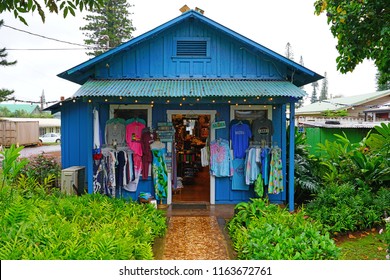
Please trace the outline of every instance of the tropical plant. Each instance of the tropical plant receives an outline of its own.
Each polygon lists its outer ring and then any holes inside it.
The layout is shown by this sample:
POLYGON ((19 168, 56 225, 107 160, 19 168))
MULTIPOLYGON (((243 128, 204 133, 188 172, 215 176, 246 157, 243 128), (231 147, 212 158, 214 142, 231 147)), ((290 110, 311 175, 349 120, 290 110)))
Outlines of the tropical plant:
MULTIPOLYGON (((48 195, 38 190, 44 190, 45 186, 25 186, 17 189, 6 186, 0 190, 0 259, 45 260, 140 260, 153 259, 152 245, 155 238, 166 233, 166 220, 162 211, 156 209, 150 204, 140 204, 119 199, 113 199, 99 194, 79 196, 65 196, 58 192, 53 195, 48 195)), ((28 185, 30 181, 22 181, 28 185)))
POLYGON ((0 153, 3 157, 2 166, 2 172, 3 178, 2 187, 4 187, 5 183, 11 184, 16 180, 22 169, 27 163, 28 165, 28 160, 26 159, 19 159, 20 153, 20 151, 25 147, 21 146, 17 148, 15 144, 13 144, 8 148, 6 148, 2 151, 0 153))
POLYGON ((387 158, 387 163, 389 163, 390 155, 390 123, 382 123, 379 125, 374 127, 374 131, 367 137, 366 145, 367 145, 372 153, 377 154, 381 154, 386 160, 387 158))
POLYGON ((229 233, 232 239, 234 248, 237 252, 238 259, 277 260, 282 260, 293 259, 297 260, 334 259, 338 259, 340 252, 330 237, 328 233, 322 231, 322 227, 319 223, 307 218, 304 210, 291 214, 285 209, 261 199, 253 199, 248 203, 244 203, 237 205, 235 214, 232 220, 227 224, 229 233))
POLYGON ((52 188, 59 187, 59 181, 61 174, 61 167, 55 158, 55 157, 42 153, 35 157, 31 158, 29 162, 20 172, 29 178, 33 178, 37 180, 37 183, 46 185, 48 192, 52 188), (45 180, 50 176, 51 178, 51 184, 49 185, 44 184, 45 180))
POLYGON ((306 205, 306 212, 311 218, 323 224, 325 229, 332 233, 336 233, 360 230, 370 228, 380 223, 382 213, 375 208, 373 204, 373 195, 370 189, 367 187, 357 189, 351 184, 347 184, 339 185, 335 183, 329 185, 325 188, 321 189, 314 199, 310 203, 306 205))
MULTIPOLYGON (((317 192, 320 186, 318 177, 317 176, 318 165, 315 157, 309 154, 308 145, 306 141, 305 133, 299 133, 296 127, 294 135, 295 137, 294 162, 294 179, 295 201, 300 204, 306 201, 310 198, 312 194, 317 192)), ((289 139, 290 135, 288 128, 287 138, 289 139)), ((289 140, 288 142, 287 151, 289 151, 289 140)))

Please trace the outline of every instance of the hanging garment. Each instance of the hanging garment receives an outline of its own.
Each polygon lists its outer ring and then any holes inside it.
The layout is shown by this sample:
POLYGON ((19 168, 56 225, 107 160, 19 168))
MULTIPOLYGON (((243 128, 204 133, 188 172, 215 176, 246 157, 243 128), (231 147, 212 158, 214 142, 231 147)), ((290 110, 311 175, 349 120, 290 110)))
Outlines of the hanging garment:
POLYGON ((268 147, 264 147, 266 148, 262 148, 261 153, 261 172, 264 183, 264 185, 268 185, 269 179, 270 157, 270 153, 271 149, 268 147))
POLYGON ((161 200, 167 197, 168 185, 168 176, 166 164, 165 159, 165 148, 152 148, 153 162, 152 171, 153 177, 153 181, 155 193, 155 196, 157 200, 161 200))
POLYGON ((142 156, 142 148, 141 141, 142 131, 145 127, 146 126, 142 123, 138 121, 133 121, 135 122, 131 122, 126 125, 126 142, 129 148, 137 155, 142 156))
POLYGON ((271 151, 271 157, 270 170, 269 181, 268 192, 271 194, 277 194, 283 191, 283 181, 282 164, 281 149, 279 148, 273 148, 271 151))
POLYGON ((231 155, 228 141, 224 139, 220 139, 211 141, 210 146, 210 174, 219 177, 228 177, 232 175, 231 155))
POLYGON ((209 166, 209 154, 208 149, 207 147, 203 147, 201 150, 201 165, 202 167, 209 166))
POLYGON ((249 190, 249 185, 246 184, 245 179, 245 159, 234 159, 232 162, 233 167, 232 186, 232 190, 249 190))
POLYGON ((253 140, 260 143, 264 141, 267 145, 271 145, 271 135, 272 137, 274 131, 272 121, 265 117, 261 118, 258 118, 254 120, 252 124, 252 128, 253 140))
POLYGON ((247 149, 249 146, 249 141, 252 136, 252 134, 250 128, 247 124, 240 122, 238 123, 233 125, 230 130, 230 138, 232 142, 232 147, 234 155, 234 158, 245 158, 245 153, 247 149))
POLYGON ((98 110, 94 109, 93 112, 93 156, 94 160, 99 160, 102 158, 101 145, 101 132, 100 128, 99 115, 98 110))
POLYGON ((152 155, 150 145, 153 141, 154 138, 152 133, 149 128, 144 128, 141 135, 142 158, 142 179, 146 180, 147 178, 148 180, 149 166, 152 161, 152 155))
POLYGON ((252 147, 248 149, 247 149, 246 153, 245 162, 245 181, 247 185, 251 185, 255 182, 257 178, 259 173, 261 172, 259 158, 259 154, 261 153, 261 149, 257 147, 252 147))
POLYGON ((125 187, 124 185, 124 189, 128 191, 133 192, 137 191, 137 189, 140 177, 141 177, 142 165, 142 157, 134 153, 132 154, 133 162, 133 180, 129 182, 128 183, 125 187))
POLYGON ((121 145, 125 144, 126 138, 126 127, 125 120, 121 118, 115 118, 111 119, 106 122, 105 131, 105 143, 112 146, 121 145))

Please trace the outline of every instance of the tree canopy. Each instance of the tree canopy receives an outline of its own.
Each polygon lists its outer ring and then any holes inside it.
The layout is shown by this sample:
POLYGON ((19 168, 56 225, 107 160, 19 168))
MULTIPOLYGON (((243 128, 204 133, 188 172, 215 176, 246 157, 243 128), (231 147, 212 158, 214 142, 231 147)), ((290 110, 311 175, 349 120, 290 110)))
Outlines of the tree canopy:
POLYGON ((390 11, 389 0, 317 0, 314 5, 316 14, 326 13, 327 18, 327 22, 331 25, 330 29, 333 35, 338 41, 337 48, 339 55, 336 60, 337 64, 337 69, 342 73, 352 72, 359 63, 366 59, 370 59, 374 60, 379 72, 382 72, 380 83, 385 83, 390 80, 390 11))
POLYGON ((5 0, 0 2, 0 14, 6 11, 13 13, 15 17, 27 25, 27 21, 23 18, 23 14, 34 12, 38 12, 43 22, 45 22, 45 10, 51 13, 59 13, 61 10, 65 19, 69 13, 75 16, 77 10, 82 11, 85 9, 90 10, 101 5, 104 0, 46 0, 42 3, 44 1, 30 0, 5 0))
POLYGON ((107 50, 115 47, 132 38, 132 33, 135 29, 130 18, 130 14, 129 10, 132 6, 125 0, 104 0, 101 6, 92 10, 92 13, 83 18, 89 23, 80 29, 87 32, 82 33, 88 38, 83 40, 85 44, 91 46, 92 51, 86 53, 89 55, 97 56, 107 50))

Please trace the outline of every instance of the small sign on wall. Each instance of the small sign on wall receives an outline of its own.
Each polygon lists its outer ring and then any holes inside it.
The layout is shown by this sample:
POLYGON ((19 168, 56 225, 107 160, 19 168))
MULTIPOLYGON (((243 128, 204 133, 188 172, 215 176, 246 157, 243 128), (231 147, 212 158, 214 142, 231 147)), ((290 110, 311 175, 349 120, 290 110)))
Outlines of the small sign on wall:
POLYGON ((214 129, 218 129, 225 128, 226 126, 226 125, 225 121, 221 121, 217 122, 213 122, 211 125, 211 128, 214 129))

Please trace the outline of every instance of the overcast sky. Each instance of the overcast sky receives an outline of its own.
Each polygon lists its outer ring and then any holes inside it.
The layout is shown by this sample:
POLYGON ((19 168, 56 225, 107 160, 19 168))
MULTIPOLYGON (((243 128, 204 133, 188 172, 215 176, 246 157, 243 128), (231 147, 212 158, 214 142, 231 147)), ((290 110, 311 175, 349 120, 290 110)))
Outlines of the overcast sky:
MULTIPOLYGON (((348 96, 376 92, 375 77, 376 69, 372 61, 366 61, 357 67, 353 73, 347 74, 342 74, 337 71, 335 61, 338 54, 335 48, 336 41, 332 36, 325 15, 318 16, 314 15, 313 0, 301 0, 297 1, 285 0, 242 0, 238 1, 226 0, 188 0, 130 0, 133 24, 137 29, 133 34, 134 38, 180 15, 179 9, 186 3, 192 9, 199 7, 205 11, 204 15, 217 22, 284 56, 287 42, 291 44, 295 59, 297 63, 302 55, 305 66, 321 75, 327 71, 329 94, 348 96)), ((3 26, 0 30, 0 47, 8 48, 8 61, 17 60, 17 65, 13 66, 0 68, 0 88, 15 89, 15 98, 31 101, 38 101, 44 90, 46 101, 58 101, 61 96, 71 97, 80 86, 57 77, 56 75, 89 59, 84 50, 63 50, 79 47, 34 36, 3 26), (32 49, 56 49, 54 50, 30 50, 32 49)), ((83 44, 84 35, 78 28, 86 24, 80 12, 76 17, 68 16, 65 20, 59 15, 47 15, 46 24, 42 23, 38 14, 25 16, 30 26, 26 26, 17 20, 9 13, 1 13, 0 19, 4 19, 5 24, 13 27, 44 36, 74 43, 83 44)), ((310 95, 313 88, 309 85, 304 88, 310 95)))

